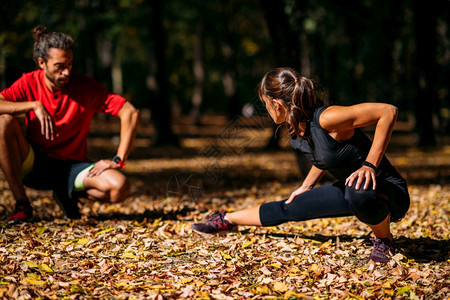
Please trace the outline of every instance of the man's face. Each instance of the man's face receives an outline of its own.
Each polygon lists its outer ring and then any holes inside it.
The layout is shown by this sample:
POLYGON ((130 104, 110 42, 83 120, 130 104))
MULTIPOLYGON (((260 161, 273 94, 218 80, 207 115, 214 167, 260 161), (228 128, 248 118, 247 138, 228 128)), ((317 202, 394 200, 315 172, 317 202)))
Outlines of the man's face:
POLYGON ((63 50, 54 48, 50 48, 48 55, 49 57, 46 63, 42 58, 39 58, 39 66, 44 70, 46 85, 52 90, 59 90, 65 87, 69 82, 72 69, 73 59, 73 54, 71 50, 63 50))

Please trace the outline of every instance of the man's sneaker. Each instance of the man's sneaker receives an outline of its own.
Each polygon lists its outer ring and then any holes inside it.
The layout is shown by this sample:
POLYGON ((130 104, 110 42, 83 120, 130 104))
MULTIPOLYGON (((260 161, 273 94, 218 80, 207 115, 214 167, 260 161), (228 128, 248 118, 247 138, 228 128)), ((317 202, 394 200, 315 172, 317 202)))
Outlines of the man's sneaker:
POLYGON ((31 219, 33 215, 33 209, 29 202, 22 201, 18 201, 15 206, 15 209, 13 215, 11 215, 8 219, 8 223, 11 224, 18 224, 27 221, 31 219))
POLYGON ((78 198, 70 198, 65 196, 61 196, 59 193, 53 192, 53 197, 56 202, 59 206, 63 213, 64 217, 71 219, 79 219, 81 218, 81 214, 78 207, 78 198))
POLYGON ((368 259, 368 263, 371 259, 373 262, 386 263, 391 259, 393 249, 391 240, 387 238, 384 239, 372 238, 371 238, 371 240, 374 246, 371 254, 368 259))
POLYGON ((224 218, 225 216, 225 211, 223 210, 219 212, 211 215, 207 217, 205 221, 201 223, 197 223, 192 225, 192 229, 196 232, 198 233, 202 233, 211 234, 223 231, 228 231, 236 229, 236 225, 233 224, 224 218))

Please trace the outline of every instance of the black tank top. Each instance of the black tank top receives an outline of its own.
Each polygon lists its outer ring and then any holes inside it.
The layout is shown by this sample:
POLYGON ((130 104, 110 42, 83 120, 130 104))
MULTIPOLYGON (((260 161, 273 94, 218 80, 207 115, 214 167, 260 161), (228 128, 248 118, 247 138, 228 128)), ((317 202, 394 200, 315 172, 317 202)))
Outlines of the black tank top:
MULTIPOLYGON (((320 107, 315 110, 312 121, 307 124, 307 130, 309 130, 311 135, 311 139, 301 139, 303 138, 290 139, 290 143, 294 150, 303 152, 313 165, 320 169, 329 171, 336 179, 343 181, 352 173, 361 167, 369 152, 372 143, 368 136, 361 131, 360 129, 356 128, 352 137, 345 141, 338 141, 331 137, 327 131, 320 126, 319 121, 320 114, 328 107, 320 107)), ((386 180, 394 184, 406 186, 406 182, 388 160, 384 155, 376 171, 377 176, 377 180, 386 180)))

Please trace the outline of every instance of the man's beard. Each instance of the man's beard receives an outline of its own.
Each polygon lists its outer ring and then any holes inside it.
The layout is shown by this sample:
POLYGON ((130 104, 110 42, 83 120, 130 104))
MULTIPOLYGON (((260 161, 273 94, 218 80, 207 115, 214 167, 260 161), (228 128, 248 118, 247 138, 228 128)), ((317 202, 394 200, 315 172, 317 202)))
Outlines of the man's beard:
POLYGON ((63 88, 67 86, 70 81, 70 77, 61 77, 58 81, 51 73, 45 72, 45 75, 48 80, 53 83, 56 87, 61 88, 63 88), (62 78, 66 79, 67 78, 67 81, 61 81, 60 79, 64 79, 62 78))

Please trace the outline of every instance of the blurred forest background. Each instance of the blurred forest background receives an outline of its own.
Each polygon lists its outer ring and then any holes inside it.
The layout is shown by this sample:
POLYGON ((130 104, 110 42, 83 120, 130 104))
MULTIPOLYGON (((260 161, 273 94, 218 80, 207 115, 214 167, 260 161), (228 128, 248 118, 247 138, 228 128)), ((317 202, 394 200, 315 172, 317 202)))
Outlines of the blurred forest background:
POLYGON ((435 145, 439 141, 438 137, 450 131, 449 85, 450 81, 450 1, 444 0, 431 1, 413 0, 392 1, 384 0, 343 1, 283 0, 276 1, 264 0, 229 1, 203 0, 76 0, 70 1, 50 0, 42 1, 17 0, 0 2, 0 89, 7 87, 24 73, 36 68, 32 59, 32 28, 40 23, 51 30, 71 34, 76 40, 75 69, 91 76, 115 92, 125 95, 137 107, 151 112, 149 117, 155 129, 154 144, 177 144, 177 137, 171 126, 181 116, 187 116, 191 124, 201 125, 201 115, 215 113, 225 114, 231 119, 242 114, 247 115, 258 112, 255 88, 264 73, 275 66, 290 66, 317 80, 325 87, 330 101, 345 105, 367 101, 379 101, 391 103, 400 108, 400 121, 411 121, 418 136, 417 145, 435 145))
MULTIPOLYGON (((124 203, 114 204, 81 200, 80 208, 85 218, 65 221, 50 191, 26 190, 34 207, 33 221, 11 227, 5 223, 13 208, 14 198, 4 177, 0 171, 0 298, 17 299, 83 298, 219 299, 354 299, 448 299, 449 248, 450 143, 450 0, 320 0, 0 0, 0 89, 7 87, 23 74, 36 68, 32 59, 33 40, 31 30, 40 23, 50 30, 68 33, 75 38, 74 69, 89 75, 113 91, 122 94, 142 111, 142 121, 125 171, 131 182, 132 192, 124 203), (322 83, 330 102, 346 105, 368 101, 389 102, 399 107, 400 115, 387 152, 390 159, 409 184, 411 207, 404 219, 392 226, 398 252, 386 266, 367 265, 365 259, 370 252, 368 227, 354 218, 337 218, 292 222, 275 227, 249 228, 223 236, 200 237, 192 232, 191 224, 203 219, 209 212, 233 207, 237 210, 275 200, 281 200, 295 190, 309 169, 306 158, 285 149, 284 141, 257 98, 256 86, 266 71, 279 66, 290 66, 322 83)), ((91 159, 111 157, 116 154, 120 121, 100 115, 92 121, 88 149, 91 159)), ((375 127, 365 128, 370 136, 375 127)))

